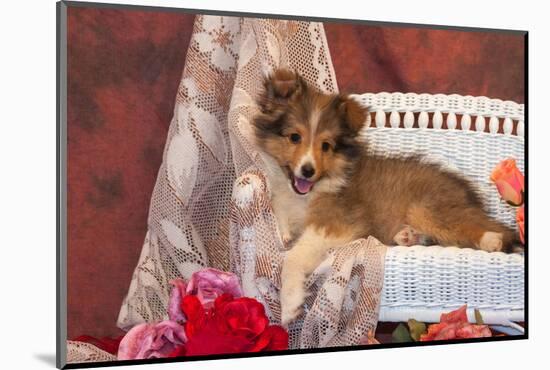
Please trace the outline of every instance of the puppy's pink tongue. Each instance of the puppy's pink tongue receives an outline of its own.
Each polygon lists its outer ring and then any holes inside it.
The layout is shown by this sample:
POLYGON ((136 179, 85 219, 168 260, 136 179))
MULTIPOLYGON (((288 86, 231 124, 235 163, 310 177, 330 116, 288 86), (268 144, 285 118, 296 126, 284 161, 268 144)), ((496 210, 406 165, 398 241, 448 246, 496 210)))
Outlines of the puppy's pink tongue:
POLYGON ((311 189, 313 185, 313 182, 300 178, 295 177, 294 180, 294 186, 297 191, 302 194, 304 194, 308 193, 311 189))

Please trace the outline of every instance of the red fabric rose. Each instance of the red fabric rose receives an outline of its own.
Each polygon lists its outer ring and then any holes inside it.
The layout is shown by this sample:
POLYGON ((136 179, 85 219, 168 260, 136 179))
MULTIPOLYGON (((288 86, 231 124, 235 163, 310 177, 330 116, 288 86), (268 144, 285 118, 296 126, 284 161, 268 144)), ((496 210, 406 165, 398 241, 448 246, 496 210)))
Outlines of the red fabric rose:
POLYGON ((289 337, 287 331, 280 326, 273 325, 266 328, 266 329, 259 337, 254 345, 249 351, 251 352, 268 351, 283 350, 288 349, 288 343, 289 337))
POLYGON ((207 313, 201 303, 198 297, 189 295, 182 298, 181 304, 181 308, 187 319, 185 323, 185 330, 188 337, 192 337, 194 335, 202 329, 206 323, 207 319, 207 313))
POLYGON ((214 302, 215 316, 219 329, 223 333, 228 333, 249 339, 253 339, 259 336, 265 330, 268 325, 269 321, 265 314, 265 310, 262 304, 256 300, 246 297, 235 299, 228 295, 224 294, 214 302))
POLYGON ((176 346, 174 350, 167 355, 168 358, 178 357, 182 357, 186 355, 186 346, 184 345, 179 345, 181 346, 176 346))
POLYGON ((236 275, 213 269, 204 269, 193 274, 188 283, 180 279, 171 281, 172 287, 168 309, 170 320, 155 325, 143 324, 132 329, 126 336, 119 351, 119 358, 139 358, 192 356, 281 350, 288 349, 288 333, 281 326, 270 326, 263 305, 255 299, 243 297, 236 275), (167 329, 181 328, 181 333, 171 333, 167 329))
POLYGON ((187 296, 183 298, 181 308, 187 319, 185 326, 188 339, 184 348, 179 348, 171 353, 175 356, 189 356, 281 350, 288 348, 288 334, 281 326, 269 326, 269 322, 262 304, 253 298, 239 298, 235 299, 229 294, 223 294, 214 301, 213 307, 207 310, 202 307, 199 299, 194 296, 187 296))
POLYGON ((186 348, 185 356, 191 356, 234 353, 241 353, 248 352, 253 345, 253 341, 243 336, 235 335, 231 333, 221 333, 215 320, 209 320, 200 331, 196 332, 188 341, 185 346, 186 348))

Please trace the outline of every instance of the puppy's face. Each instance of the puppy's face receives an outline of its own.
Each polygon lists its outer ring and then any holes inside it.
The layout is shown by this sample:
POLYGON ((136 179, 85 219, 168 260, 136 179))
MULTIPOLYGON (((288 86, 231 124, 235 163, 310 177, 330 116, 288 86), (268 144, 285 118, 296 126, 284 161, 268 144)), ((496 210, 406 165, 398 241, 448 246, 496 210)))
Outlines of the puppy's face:
POLYGON ((330 95, 321 93, 310 86, 298 75, 288 70, 277 70, 264 80, 264 91, 258 102, 262 112, 253 119, 258 146, 266 153, 276 160, 288 177, 289 184, 297 194, 306 195, 317 189, 323 191, 336 191, 344 185, 355 160, 361 155, 363 144, 356 138, 367 117, 367 110, 356 102, 344 95, 330 95))

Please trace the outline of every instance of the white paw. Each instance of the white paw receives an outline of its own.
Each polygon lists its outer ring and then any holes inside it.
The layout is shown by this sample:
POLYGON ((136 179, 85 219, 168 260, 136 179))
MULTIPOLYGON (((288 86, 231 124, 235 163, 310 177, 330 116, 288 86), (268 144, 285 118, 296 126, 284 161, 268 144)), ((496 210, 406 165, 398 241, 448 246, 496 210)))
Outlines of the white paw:
POLYGON ((295 320, 301 313, 303 309, 302 306, 304 302, 305 298, 305 292, 303 287, 299 287, 295 286, 288 289, 283 289, 281 296, 281 324, 286 327, 291 322, 295 320))
POLYGON ((279 227, 279 231, 281 240, 283 245, 286 249, 289 249, 291 245, 292 239, 293 241, 292 235, 289 228, 285 225, 281 223, 280 223, 278 227, 279 227))
POLYGON ((284 247, 288 250, 291 246, 292 242, 292 237, 290 233, 282 233, 281 235, 281 239, 284 247))
POLYGON ((490 252, 501 251, 503 247, 503 239, 502 241, 503 236, 501 233, 491 232, 485 232, 481 238, 479 244, 480 249, 490 252))
POLYGON ((420 236, 418 232, 414 229, 408 225, 404 225, 404 227, 395 235, 393 239, 398 245, 403 246, 410 246, 414 245, 419 244, 420 236))

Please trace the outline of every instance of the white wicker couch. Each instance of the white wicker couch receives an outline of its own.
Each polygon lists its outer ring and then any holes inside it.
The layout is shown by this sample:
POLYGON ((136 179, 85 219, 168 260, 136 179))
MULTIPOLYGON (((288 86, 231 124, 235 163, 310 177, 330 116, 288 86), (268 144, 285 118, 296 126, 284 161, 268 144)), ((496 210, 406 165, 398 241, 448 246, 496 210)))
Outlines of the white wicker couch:
MULTIPOLYGON (((424 153, 430 160, 438 161, 467 175, 478 187, 491 215, 512 227, 516 227, 514 210, 501 200, 489 177, 492 170, 499 161, 514 156, 520 169, 524 171, 524 106, 515 102, 471 96, 388 93, 368 94, 354 96, 370 107, 374 115, 374 122, 365 132, 371 151, 381 154, 388 153, 424 153)), ((384 282, 379 321, 405 321, 412 318, 428 322, 439 321, 440 314, 457 308, 466 303, 472 308, 468 315, 473 320, 473 307, 479 308, 486 323, 518 327, 512 321, 524 321, 524 258, 522 254, 490 253, 469 249, 415 246, 417 247, 390 247, 386 255, 384 282)))

